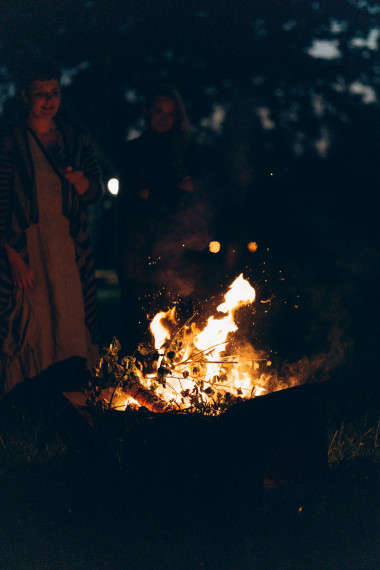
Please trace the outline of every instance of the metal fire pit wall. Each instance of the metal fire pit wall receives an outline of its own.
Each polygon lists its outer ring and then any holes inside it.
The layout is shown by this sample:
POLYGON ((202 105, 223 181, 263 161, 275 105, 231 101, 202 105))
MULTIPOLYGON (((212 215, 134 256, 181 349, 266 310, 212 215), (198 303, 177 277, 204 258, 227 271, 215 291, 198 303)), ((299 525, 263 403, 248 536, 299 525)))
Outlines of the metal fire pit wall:
POLYGON ((236 508, 261 505, 265 478, 277 483, 323 483, 327 470, 326 422, 325 384, 309 384, 258 397, 232 406, 226 413, 217 417, 207 417, 174 413, 155 414, 143 411, 129 412, 113 411, 100 416, 78 405, 78 397, 71 393, 65 395, 87 419, 105 446, 112 450, 122 471, 122 479, 128 488, 147 492, 153 485, 164 499, 177 501, 181 504, 233 503, 236 508))
POLYGON ((260 441, 260 445, 263 477, 277 482, 292 483, 322 483, 327 473, 328 463, 327 442, 326 383, 315 383, 287 389, 269 394, 249 400, 231 407, 225 415, 224 422, 240 432, 245 431, 247 443, 256 435, 260 441))

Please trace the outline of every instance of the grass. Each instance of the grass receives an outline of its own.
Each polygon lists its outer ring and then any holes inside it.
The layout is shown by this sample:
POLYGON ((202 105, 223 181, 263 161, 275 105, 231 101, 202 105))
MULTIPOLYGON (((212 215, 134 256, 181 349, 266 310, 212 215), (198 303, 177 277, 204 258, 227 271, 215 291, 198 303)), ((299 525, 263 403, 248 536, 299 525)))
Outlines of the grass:
MULTIPOLYGON (((6 414, 3 410, 0 422, 0 470, 35 463, 43 464, 56 459, 64 459, 68 449, 68 442, 61 433, 47 433, 43 417, 34 417, 22 412, 18 418, 14 417, 10 418, 12 411, 17 413, 14 406, 6 414)), ((376 463, 380 463, 380 415, 376 422, 373 413, 352 418, 330 417, 328 433, 328 461, 331 468, 344 462, 365 458, 376 463)))
POLYGON ((380 462, 380 413, 376 416, 376 412, 364 414, 358 417, 334 418, 330 418, 328 439, 329 443, 328 450, 328 458, 330 466, 339 465, 341 462, 352 461, 359 458, 364 458, 376 462, 380 462), (337 422, 340 422, 338 427, 336 428, 337 422))
MULTIPOLYGON (((317 489, 299 486, 265 491, 264 506, 225 512, 221 510, 214 513, 206 508, 188 510, 180 503, 174 505, 163 498, 155 484, 155 472, 151 473, 151 486, 143 496, 139 488, 129 488, 113 457, 109 456, 74 411, 55 396, 45 408, 30 394, 23 399, 15 393, 1 409, 0 424, 0 498, 2 506, 0 520, 2 568, 52 568, 65 569, 86 568, 171 569, 216 568, 220 569, 323 568, 348 568, 363 569, 375 567, 376 518, 379 496, 375 482, 379 473, 379 420, 375 421, 376 412, 351 417, 329 416, 329 474, 327 488, 317 489)), ((234 494, 226 481, 225 492, 234 494)))

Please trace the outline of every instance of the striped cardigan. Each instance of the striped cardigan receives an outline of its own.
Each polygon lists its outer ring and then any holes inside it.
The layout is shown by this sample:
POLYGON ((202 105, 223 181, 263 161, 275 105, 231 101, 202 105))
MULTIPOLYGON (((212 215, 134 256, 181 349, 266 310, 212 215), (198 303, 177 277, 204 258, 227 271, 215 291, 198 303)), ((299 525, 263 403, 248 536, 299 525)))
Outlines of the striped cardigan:
MULTIPOLYGON (((24 122, 7 130, 0 139, 0 348, 8 333, 9 318, 14 306, 14 286, 12 280, 11 271, 4 244, 7 243, 20 254, 24 261, 28 263, 28 255, 25 231, 29 226, 38 222, 38 210, 33 163, 27 135, 28 127, 24 122)), ((67 123, 59 122, 59 126, 62 134, 68 166, 82 170, 90 182, 90 187, 84 195, 79 196, 71 184, 56 170, 62 181, 62 212, 70 220, 70 233, 75 243, 76 259, 82 285, 85 313, 85 321, 94 343, 98 341, 98 315, 94 264, 85 217, 84 205, 96 202, 103 194, 104 189, 101 179, 101 174, 92 145, 86 136, 67 123)))

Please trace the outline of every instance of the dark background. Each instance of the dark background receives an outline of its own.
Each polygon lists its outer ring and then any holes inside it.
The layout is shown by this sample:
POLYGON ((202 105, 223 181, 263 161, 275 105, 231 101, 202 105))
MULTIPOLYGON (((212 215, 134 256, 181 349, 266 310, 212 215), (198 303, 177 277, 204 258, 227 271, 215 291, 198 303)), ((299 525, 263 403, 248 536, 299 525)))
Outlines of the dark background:
MULTIPOLYGON (((378 244, 379 80, 380 8, 376 2, 340 0, 316 2, 219 0, 197 2, 188 0, 72 1, 51 2, 14 0, 3 2, 0 11, 0 109, 2 123, 12 116, 18 103, 13 78, 20 62, 31 52, 52 58, 63 70, 63 95, 67 111, 87 128, 97 143, 105 179, 118 175, 123 166, 122 143, 140 132, 142 104, 147 90, 164 81, 176 84, 182 96, 202 152, 203 173, 199 182, 203 203, 207 205, 207 228, 202 225, 203 238, 219 239, 223 251, 215 256, 200 251, 199 297, 225 289, 241 269, 257 289, 252 340, 283 364, 302 361, 311 376, 327 374, 342 405, 370 407, 378 396, 378 358, 379 324, 378 295, 379 261, 378 244), (225 254, 230 244, 239 252, 229 264, 225 254), (246 244, 253 239, 260 246, 255 254, 247 253, 246 244), (205 288, 204 266, 212 273, 205 288)), ((109 194, 90 214, 97 269, 115 268, 114 198, 109 194)), ((201 230, 194 219, 194 233, 201 230)))

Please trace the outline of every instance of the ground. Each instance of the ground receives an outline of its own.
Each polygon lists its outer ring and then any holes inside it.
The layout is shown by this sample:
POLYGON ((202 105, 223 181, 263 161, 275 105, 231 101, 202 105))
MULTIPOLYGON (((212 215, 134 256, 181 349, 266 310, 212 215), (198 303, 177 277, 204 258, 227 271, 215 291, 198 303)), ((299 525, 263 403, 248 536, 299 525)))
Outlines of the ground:
MULTIPOLYGON (((163 472, 161 449, 159 442, 154 454, 154 462, 145 461, 141 453, 132 465, 118 454, 118 446, 92 430, 61 394, 50 394, 43 404, 37 393, 19 390, 1 402, 0 427, 0 556, 2 569, 106 569, 127 568, 132 570, 157 569, 283 569, 373 569, 379 566, 377 546, 379 541, 379 463, 374 456, 354 456, 330 463, 326 479, 319 485, 302 482, 282 484, 266 480, 262 497, 253 499, 248 481, 246 500, 234 500, 239 494, 230 481, 222 478, 199 485, 195 469, 193 489, 183 488, 175 478, 163 485, 158 475, 163 472)), ((104 318, 116 303, 110 290, 100 296, 104 318)), ((105 337, 115 329, 120 325, 114 320, 114 326, 104 331, 105 337)))

